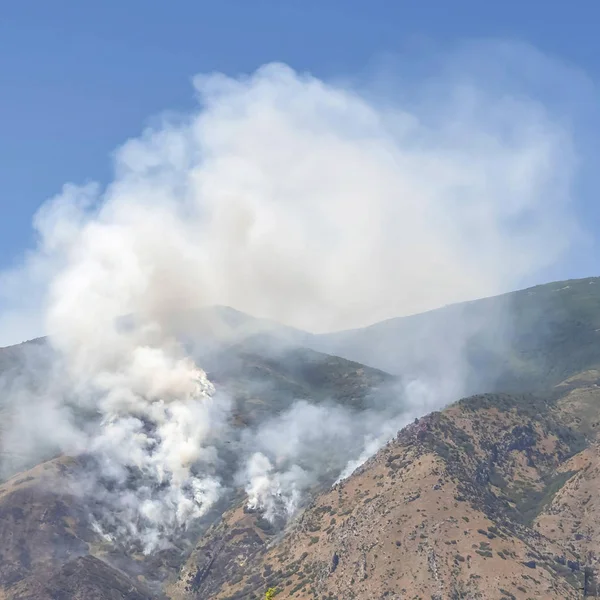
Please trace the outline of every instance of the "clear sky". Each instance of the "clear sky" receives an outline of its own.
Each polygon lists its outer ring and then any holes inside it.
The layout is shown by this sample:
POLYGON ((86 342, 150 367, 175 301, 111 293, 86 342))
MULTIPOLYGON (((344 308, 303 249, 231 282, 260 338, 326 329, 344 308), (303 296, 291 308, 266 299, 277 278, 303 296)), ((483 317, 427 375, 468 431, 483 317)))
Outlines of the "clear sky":
MULTIPOLYGON (((31 218, 39 204, 59 191, 65 182, 105 181, 110 177, 110 152, 129 137, 137 135, 151 116, 165 109, 185 109, 195 103, 189 77, 200 72, 220 71, 231 75, 252 71, 265 62, 283 61, 299 71, 307 70, 320 77, 336 77, 363 72, 386 56, 400 54, 420 43, 444 45, 471 38, 496 38, 528 42, 542 52, 584 70, 594 86, 600 79, 600 4, 595 0, 502 0, 407 0, 178 0, 171 2, 152 0, 104 0, 95 3, 78 0, 6 0, 0 9, 0 269, 15 262, 32 243, 31 218)), ((590 187, 581 187, 580 211, 593 232, 600 221, 597 196, 590 187)), ((586 275, 590 264, 574 263, 556 275, 586 275)))

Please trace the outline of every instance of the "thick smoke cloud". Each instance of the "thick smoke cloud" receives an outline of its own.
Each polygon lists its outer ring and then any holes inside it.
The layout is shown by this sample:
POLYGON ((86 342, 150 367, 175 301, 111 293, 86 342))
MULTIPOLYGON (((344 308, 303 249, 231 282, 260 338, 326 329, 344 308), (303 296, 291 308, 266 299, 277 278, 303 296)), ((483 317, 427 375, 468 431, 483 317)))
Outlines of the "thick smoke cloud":
POLYGON ((266 510, 268 516, 294 511, 304 491, 327 473, 343 477, 408 419, 450 399, 440 383, 415 382, 402 391, 400 404, 360 415, 341 406, 299 403, 253 430, 233 432, 229 423, 229 399, 215 393, 203 370, 186 353, 181 340, 195 337, 195 317, 206 305, 224 305, 315 333, 346 328, 513 288, 559 258, 568 248, 576 228, 568 210, 574 158, 570 134, 539 102, 512 94, 511 86, 490 92, 467 79, 429 84, 407 102, 300 74, 281 64, 270 64, 247 77, 199 76, 193 81, 201 104, 196 113, 169 119, 124 144, 115 154, 115 178, 107 187, 70 185, 41 208, 34 220, 40 243, 21 269, 3 275, 5 295, 31 299, 32 306, 8 305, 0 324, 43 321, 39 328, 49 333, 54 359, 43 393, 37 386, 12 387, 9 396, 18 400, 3 445, 9 449, 19 440, 92 456, 104 485, 101 499, 111 506, 111 523, 98 523, 105 533, 130 535, 152 550, 166 533, 207 512, 223 488, 221 444, 230 438, 239 453, 236 483, 246 489, 252 506, 266 510), (45 411, 51 427, 36 429, 23 413, 34 408, 45 411))

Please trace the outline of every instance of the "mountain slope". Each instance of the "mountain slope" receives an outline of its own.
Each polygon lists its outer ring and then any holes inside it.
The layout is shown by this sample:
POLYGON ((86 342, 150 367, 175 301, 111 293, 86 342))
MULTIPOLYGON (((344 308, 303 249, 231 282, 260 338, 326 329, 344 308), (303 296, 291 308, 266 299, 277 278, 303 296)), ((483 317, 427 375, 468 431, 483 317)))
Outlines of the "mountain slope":
POLYGON ((352 409, 365 409, 380 402, 386 394, 398 393, 398 379, 380 370, 352 361, 305 348, 280 344, 276 337, 262 335, 224 348, 215 354, 204 357, 201 362, 205 367, 210 380, 230 393, 236 401, 237 410, 253 423, 260 419, 259 414, 264 418, 275 415, 291 405, 296 400, 305 399, 315 403, 331 401, 352 409))
MULTIPOLYGON (((178 547, 148 556, 118 547, 99 536, 90 516, 90 497, 82 493, 80 482, 86 482, 86 466, 84 460, 58 456, 12 478, 0 485, 0 600, 83 598, 127 598, 133 600, 144 598, 162 598, 160 583, 175 575, 187 552, 186 545, 193 536, 201 534, 205 524, 192 528, 178 547)), ((275 343, 272 339, 262 336, 239 343, 224 346, 206 358, 210 375, 218 394, 224 394, 233 401, 233 409, 230 417, 236 429, 253 428, 287 409, 297 400, 302 399, 313 404, 334 403, 352 410, 360 410, 385 397, 397 381, 394 377, 369 367, 313 351, 275 343)), ((38 344, 12 349, 11 354, 10 369, 21 370, 32 358, 22 361, 28 346, 38 353, 38 344)), ((224 446, 222 478, 229 483, 239 466, 224 446)), ((9 470, 16 468, 7 456, 0 456, 0 462, 9 470)), ((239 499, 234 495, 231 499, 224 496, 221 510, 239 499)), ((34 457, 24 457, 24 464, 31 462, 34 457)), ((10 418, 2 426, 10 428, 10 418)), ((356 444, 359 449, 363 440, 357 439, 356 444)), ((208 517, 213 519, 219 515, 213 512, 208 517)))
MULTIPOLYGON (((194 326, 186 328, 190 352, 201 359, 223 348, 246 343, 254 345, 263 338, 262 351, 269 346, 302 347, 341 357, 405 378, 439 378, 447 387, 451 374, 458 382, 455 394, 462 395, 484 392, 544 389, 580 372, 600 365, 600 277, 559 281, 493 297, 456 304, 413 316, 394 318, 359 329, 315 335, 263 319, 256 318, 229 307, 209 307, 185 318, 194 326)), ((17 365, 24 351, 34 343, 0 349, 0 373, 17 365)), ((37 346, 44 340, 34 340, 37 346)))
POLYGON ((581 371, 600 365, 600 278, 594 278, 556 282, 498 296, 449 306, 414 316, 391 319, 365 328, 317 336, 310 342, 312 347, 375 367, 397 375, 447 377, 450 372, 460 371, 462 382, 460 393, 466 395, 479 392, 540 389, 553 385, 581 371))
MULTIPOLYGON (((155 555, 129 554, 98 537, 89 518, 89 509, 64 481, 80 476, 78 462, 60 456, 0 485, 0 600, 74 598, 189 599, 263 599, 268 588, 277 588, 277 598, 399 599, 492 598, 579 598, 585 564, 595 566, 600 549, 600 505, 594 493, 600 483, 600 464, 597 435, 600 425, 600 372, 591 368, 600 363, 600 279, 552 284, 505 296, 460 305, 351 332, 317 338, 268 323, 268 327, 236 311, 221 309, 217 334, 208 326, 207 343, 189 346, 217 388, 233 402, 232 421, 237 428, 255 430, 300 399, 315 405, 337 404, 357 416, 365 409, 392 405, 402 387, 400 379, 374 367, 299 346, 300 342, 319 348, 335 343, 341 354, 377 357, 403 375, 456 373, 472 389, 505 387, 513 392, 472 396, 409 426, 349 478, 331 488, 331 472, 314 482, 305 509, 283 530, 247 508, 244 494, 235 488, 211 516, 214 522, 189 531, 192 548, 182 545, 155 555), (536 395, 513 391, 536 388, 536 395)), ((0 370, 5 374, 0 389, 0 407, 10 405, 10 381, 31 375, 41 387, 48 360, 43 339, 0 351, 0 370)), ((224 462, 230 469, 226 483, 234 487, 235 455, 223 453, 224 462)), ((0 432, 11 424, 7 416, 0 424, 0 432)), ((9 460, 0 456, 0 472, 9 460)))
POLYGON ((173 599, 211 598, 225 599, 262 598, 268 588, 277 587, 277 598, 400 599, 516 598, 579 599, 585 563, 597 563, 599 504, 590 496, 600 483, 599 450, 591 414, 600 417, 599 373, 589 373, 542 396, 486 395, 469 398, 411 424, 348 479, 320 494, 282 535, 269 529, 260 515, 243 510, 243 503, 229 511, 203 538, 168 592, 173 599))
POLYGON ((146 600, 163 597, 157 587, 152 594, 146 586, 93 554, 102 553, 103 541, 91 525, 87 508, 79 497, 73 493, 72 479, 81 477, 80 466, 74 460, 63 457, 42 464, 0 485, 0 599, 19 600, 103 600, 109 598, 121 598, 125 600, 146 600))

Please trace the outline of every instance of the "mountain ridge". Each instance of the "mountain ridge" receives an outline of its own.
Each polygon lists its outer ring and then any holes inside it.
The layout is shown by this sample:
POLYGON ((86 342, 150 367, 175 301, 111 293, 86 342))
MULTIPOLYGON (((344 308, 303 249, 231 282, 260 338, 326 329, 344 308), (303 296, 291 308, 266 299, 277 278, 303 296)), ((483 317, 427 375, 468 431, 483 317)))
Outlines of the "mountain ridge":
MULTIPOLYGON (((262 600, 271 588, 278 598, 349 600, 459 600, 573 599, 579 597, 584 568, 600 566, 600 502, 594 498, 600 476, 600 278, 545 284, 487 300, 491 310, 478 300, 417 315, 427 326, 409 331, 404 320, 393 320, 403 337, 393 328, 382 348, 395 347, 394 361, 406 358, 406 367, 392 374, 352 359, 323 352, 323 339, 260 322, 233 309, 225 309, 226 329, 217 324, 214 343, 190 345, 193 357, 206 369, 218 391, 232 399, 234 428, 255 430, 299 401, 318 407, 339 406, 360 419, 372 406, 391 407, 413 377, 444 377, 456 367, 459 375, 482 371, 463 387, 489 385, 485 393, 471 394, 400 429, 392 439, 344 480, 334 483, 338 462, 314 479, 299 510, 287 524, 267 521, 263 511, 249 508, 244 490, 232 486, 232 492, 201 527, 191 529, 187 540, 154 554, 127 553, 97 534, 89 520, 88 500, 69 492, 68 478, 78 479, 78 459, 60 456, 0 483, 0 600, 92 599, 169 600, 262 600), (461 317, 444 326, 449 309, 461 317), (502 329, 513 318, 512 330, 502 329), (489 327, 477 338, 481 326, 489 327), (428 355, 432 364, 421 364, 428 355)), ((44 339, 0 350, 0 369, 6 378, 35 367, 38 354, 44 358, 44 339)), ((436 399, 439 409, 447 403, 455 389, 436 399)), ((367 334, 390 327, 386 321, 367 328, 367 334)), ((0 409, 10 400, 4 386, 0 409)), ((223 461, 235 460, 228 451, 223 454, 223 461)), ((363 447, 358 438, 352 453, 363 447)))
POLYGON ((550 396, 483 395, 461 400, 445 410, 427 415, 401 430, 395 438, 345 480, 318 495, 289 526, 283 537, 264 528, 259 516, 246 512, 241 505, 230 510, 203 538, 168 593, 177 600, 208 597, 218 600, 260 599, 267 589, 276 588, 278 598, 398 599, 527 598, 579 599, 585 565, 598 562, 598 529, 591 514, 585 520, 592 528, 588 535, 566 507, 581 478, 589 480, 581 501, 585 502, 600 470, 599 440, 564 422, 581 411, 572 394, 588 394, 598 414, 598 378, 591 384, 568 385, 550 396), (570 516, 570 528, 563 526, 565 515, 570 516))
MULTIPOLYGON (((554 385, 574 374, 600 365, 600 276, 552 282, 494 296, 452 304, 422 313, 388 319, 363 327, 322 334, 312 334, 266 319, 256 318, 230 307, 222 306, 208 307, 198 313, 194 328, 188 337, 201 340, 187 344, 190 353, 200 359, 217 349, 261 338, 270 340, 276 346, 303 347, 356 362, 407 379, 436 378, 451 389, 450 399, 482 392, 531 390, 554 385), (450 373, 459 372, 458 383, 450 386, 450 373)), ((33 344, 45 343, 43 337, 0 349, 0 372, 13 357, 33 344)))

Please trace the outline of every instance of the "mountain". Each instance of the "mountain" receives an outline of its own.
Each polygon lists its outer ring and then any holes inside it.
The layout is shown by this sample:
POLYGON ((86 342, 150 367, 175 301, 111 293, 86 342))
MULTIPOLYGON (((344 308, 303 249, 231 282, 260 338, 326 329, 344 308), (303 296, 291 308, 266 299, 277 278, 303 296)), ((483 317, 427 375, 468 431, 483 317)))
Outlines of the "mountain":
POLYGON ((600 554, 600 503, 595 492, 600 482, 600 371, 589 371, 563 382, 544 395, 487 394, 470 397, 410 424, 348 479, 316 492, 312 500, 283 531, 272 527, 259 512, 249 511, 240 495, 199 539, 191 553, 123 557, 95 533, 78 498, 66 493, 66 479, 77 476, 78 462, 64 457, 43 464, 0 485, 0 599, 117 598, 158 600, 164 597, 176 600, 264 598, 267 590, 275 588, 277 598, 420 599, 579 598, 586 565, 596 565, 600 554))
MULTIPOLYGON (((406 379, 436 380, 447 390, 450 399, 477 393, 496 391, 528 391, 547 388, 577 373, 600 365, 600 277, 560 281, 488 298, 455 304, 421 314, 390 319, 363 328, 324 334, 311 334, 264 319, 255 318, 228 307, 210 307, 194 316, 196 339, 201 338, 210 349, 221 344, 255 343, 262 338, 270 342, 262 344, 263 349, 270 345, 306 348, 354 361, 406 379)), ((202 352, 197 343, 192 349, 202 352)))
POLYGON ((110 552, 105 541, 95 531, 89 517, 88 508, 78 496, 72 493, 72 480, 83 476, 82 466, 72 458, 62 457, 41 464, 26 472, 18 475, 0 485, 0 600, 104 600, 110 598, 119 598, 125 600, 144 600, 164 598, 161 591, 155 584, 152 590, 135 578, 134 560, 113 552, 109 562, 99 557, 110 552), (119 562, 129 565, 129 576, 115 566, 119 562))
POLYGON ((600 277, 560 281, 488 298, 455 304, 420 314, 390 319, 362 328, 326 334, 310 334, 263 319, 256 319, 228 307, 215 307, 204 311, 199 322, 205 323, 203 331, 217 332, 232 342, 252 339, 266 333, 270 338, 291 346, 305 347, 328 354, 342 357, 408 379, 423 378, 438 379, 448 386, 458 382, 452 391, 455 396, 494 391, 529 391, 554 385, 574 374, 600 365, 600 277))
POLYGON ((398 394, 395 387, 398 383, 397 378, 382 371, 359 363, 306 348, 281 344, 276 337, 261 335, 221 349, 217 353, 205 356, 201 360, 211 381, 225 390, 235 399, 236 407, 250 421, 255 422, 260 411, 265 418, 277 414, 299 399, 305 399, 318 403, 331 401, 352 409, 365 409, 377 402, 388 393, 398 394), (259 401, 253 398, 259 390, 259 401))
MULTIPOLYGON (((193 526, 169 549, 148 554, 123 548, 99 534, 93 519, 93 500, 78 491, 87 467, 84 457, 0 455, 0 560, 0 600, 113 600, 231 600, 276 598, 350 600, 579 599, 588 567, 595 573, 600 555, 600 504, 596 492, 600 479, 600 278, 551 284, 380 323, 358 330, 315 336, 219 306, 204 312, 185 342, 217 389, 232 402, 231 424, 240 435, 223 444, 224 481, 232 490, 203 521, 193 526), (354 456, 365 444, 359 434, 341 449, 333 436, 322 461, 328 467, 316 476, 300 509, 287 524, 269 522, 263 513, 249 509, 243 489, 235 488, 236 454, 226 448, 242 444, 243 432, 255 432, 299 402, 315 407, 335 407, 359 422, 376 411, 385 422, 390 406, 398 413, 406 383, 416 377, 449 385, 446 395, 457 399, 462 391, 476 392, 405 427, 347 479, 335 483, 343 456, 354 456)), ((42 390, 52 356, 44 339, 0 350, 0 440, 9 428, 14 383, 23 381, 42 390)), ((304 460, 315 460, 323 451, 316 445, 304 460)))
MULTIPOLYGON (((550 283, 498 296, 460 303, 412 316, 394 318, 362 328, 326 334, 312 334, 265 319, 256 318, 229 307, 217 306, 207 308, 185 318, 186 323, 192 322, 195 326, 187 328, 190 352, 201 359, 221 348, 246 343, 262 351, 269 348, 300 347, 344 358, 406 379, 437 378, 448 386, 450 380, 458 380, 453 396, 494 391, 522 391, 547 388, 579 372, 600 366, 600 277, 550 283)), ((11 365, 29 343, 0 350, 0 373, 11 365)), ((35 345, 44 340, 34 340, 35 345)))
POLYGON ((372 366, 393 374, 408 377, 446 377, 449 373, 460 372, 462 395, 493 391, 520 391, 544 388, 555 384, 574 374, 600 365, 600 277, 556 282, 498 296, 452 305, 422 314, 392 319, 363 328, 316 336, 308 342, 313 348, 372 366))
MULTIPOLYGON (((126 551, 100 536, 91 515, 90 498, 81 493, 80 481, 86 482, 86 464, 82 457, 45 456, 45 461, 0 483, 0 600, 98 600, 102 599, 159 600, 163 598, 163 587, 177 576, 178 570, 189 552, 188 545, 226 508, 239 500, 239 495, 228 498, 202 523, 190 530, 179 546, 147 556, 140 552, 126 551)), ((253 428, 287 409, 298 399, 317 405, 335 402, 352 410, 360 410, 385 398, 397 379, 376 369, 304 348, 291 347, 264 333, 233 344, 225 344, 203 357, 218 394, 225 394, 233 403, 231 418, 237 429, 253 428)), ((42 365, 47 358, 43 340, 0 351, 3 361, 5 378, 24 376, 35 365, 42 365)), ((17 470, 10 456, 0 455, 0 465, 11 471, 17 470)), ((232 478, 238 465, 232 462, 222 476, 232 478)), ((10 426, 10 420, 0 421, 0 441, 2 430, 10 426)), ((9 405, 10 398, 2 397, 0 404, 9 405)), ((25 457, 23 465, 32 462, 32 457, 25 457)), ((358 438, 356 452, 360 450, 362 441, 358 438)), ((225 450, 222 456, 225 461, 230 458, 225 450)))
POLYGON ((563 383, 545 395, 486 394, 472 397, 411 423, 349 478, 318 495, 282 534, 269 529, 260 515, 244 509, 243 503, 231 508, 202 538, 175 582, 167 588, 170 597, 178 600, 204 598, 231 600, 264 598, 267 590, 275 588, 277 599, 331 598, 364 600, 381 599, 571 599, 580 598, 585 566, 600 559, 600 502, 595 491, 600 483, 600 449, 597 430, 600 423, 600 372, 592 371, 563 383))

